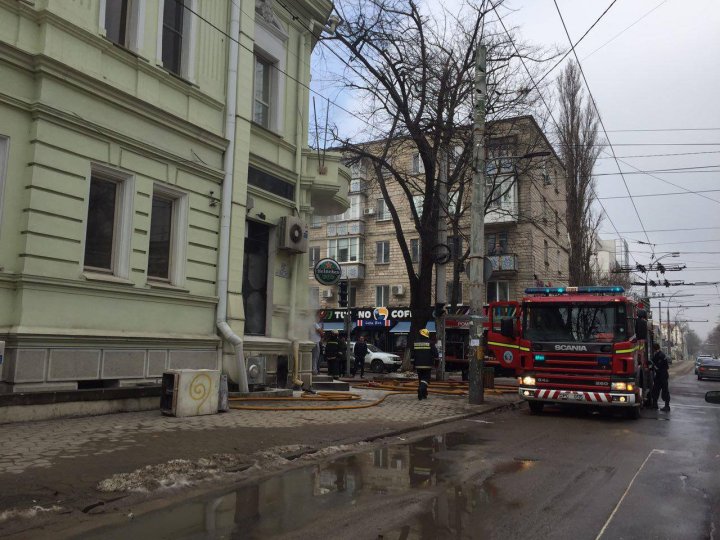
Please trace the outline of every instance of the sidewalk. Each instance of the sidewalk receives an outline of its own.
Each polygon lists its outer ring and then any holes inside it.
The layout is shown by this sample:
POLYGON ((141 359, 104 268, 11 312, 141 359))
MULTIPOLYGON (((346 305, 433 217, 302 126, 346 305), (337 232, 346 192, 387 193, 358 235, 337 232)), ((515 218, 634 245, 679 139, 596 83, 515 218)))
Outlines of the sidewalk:
MULTIPOLYGON (((253 469, 257 473, 267 464, 314 453, 332 447, 347 451, 347 446, 494 410, 518 402, 517 394, 487 394, 485 405, 469 406, 467 396, 435 396, 421 402, 412 394, 390 396, 379 405, 364 409, 324 411, 259 411, 237 410, 210 416, 186 418, 164 417, 157 411, 151 411, 3 425, 0 451, 0 536, 36 526, 45 519, 57 520, 85 516, 109 501, 127 496, 127 488, 148 498, 154 490, 171 484, 194 483, 211 475, 217 481, 239 479, 225 475, 253 469), (178 466, 184 476, 181 482, 177 478, 178 466), (142 474, 127 474, 143 468, 142 474)), ((375 401, 386 392, 376 390, 351 389, 363 397, 352 404, 375 401)))

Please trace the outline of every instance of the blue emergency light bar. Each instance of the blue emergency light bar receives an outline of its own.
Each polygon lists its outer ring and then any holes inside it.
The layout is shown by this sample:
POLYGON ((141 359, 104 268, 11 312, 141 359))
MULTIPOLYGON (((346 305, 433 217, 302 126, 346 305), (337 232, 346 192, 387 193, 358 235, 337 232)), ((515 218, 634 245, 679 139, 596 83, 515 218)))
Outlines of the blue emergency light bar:
POLYGON ((573 294, 619 294, 625 292, 624 288, 620 286, 580 286, 576 287, 543 287, 525 288, 525 294, 531 295, 535 294, 556 295, 568 293, 573 294))

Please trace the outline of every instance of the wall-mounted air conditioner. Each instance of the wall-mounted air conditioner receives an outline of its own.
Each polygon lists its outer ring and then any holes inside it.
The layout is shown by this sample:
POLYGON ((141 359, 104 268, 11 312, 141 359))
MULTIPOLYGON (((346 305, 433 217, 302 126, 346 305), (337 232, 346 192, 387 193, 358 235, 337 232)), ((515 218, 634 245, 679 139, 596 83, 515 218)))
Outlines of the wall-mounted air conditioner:
POLYGON ((403 296, 405 292, 404 286, 402 285, 394 285, 391 287, 391 291, 392 295, 397 296, 403 296))
POLYGON ((331 289, 325 289, 321 291, 321 297, 324 298, 332 298, 333 296, 333 290, 331 289))
POLYGON ((375 209, 371 207, 369 207, 364 209, 364 215, 374 215, 375 211, 375 209))
POLYGON ((308 251, 308 224, 293 216, 283 216, 278 223, 279 243, 279 249, 295 253, 304 253, 308 251))

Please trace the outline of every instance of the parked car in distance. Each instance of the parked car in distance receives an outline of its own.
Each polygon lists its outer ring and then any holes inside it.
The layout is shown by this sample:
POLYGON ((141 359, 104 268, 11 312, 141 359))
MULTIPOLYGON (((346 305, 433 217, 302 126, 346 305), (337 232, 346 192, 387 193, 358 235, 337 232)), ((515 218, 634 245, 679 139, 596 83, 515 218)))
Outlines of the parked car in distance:
MULTIPOLYGON (((365 358, 365 369, 368 369, 373 372, 378 373, 396 371, 402 366, 402 360, 398 355, 385 352, 381 350, 373 344, 367 344, 368 352, 365 358)), ((351 345, 354 351, 355 342, 352 342, 351 345)))
POLYGON ((697 375, 698 380, 709 379, 720 379, 720 359, 708 357, 709 358, 702 358, 698 366, 698 370, 697 375))
POLYGON ((710 355, 699 355, 696 359, 695 363, 694 372, 697 376, 698 372, 698 368, 702 359, 708 358, 710 359, 714 358, 710 355))

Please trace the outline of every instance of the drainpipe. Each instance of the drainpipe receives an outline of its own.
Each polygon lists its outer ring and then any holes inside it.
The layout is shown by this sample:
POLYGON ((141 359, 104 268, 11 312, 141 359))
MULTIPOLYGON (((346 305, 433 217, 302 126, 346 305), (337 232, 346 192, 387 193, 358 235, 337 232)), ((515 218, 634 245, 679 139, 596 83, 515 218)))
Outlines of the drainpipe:
POLYGON ((236 124, 238 68, 239 46, 238 40, 240 27, 240 2, 232 2, 230 26, 230 35, 234 38, 229 41, 227 84, 226 94, 227 98, 226 107, 225 135, 228 141, 228 147, 224 156, 224 168, 225 174, 222 187, 219 248, 218 259, 218 294, 219 298, 216 313, 216 325, 223 338, 232 345, 237 362, 239 391, 244 392, 249 392, 245 363, 242 338, 235 333, 227 322, 227 313, 231 222, 236 124))
MULTIPOLYGON (((303 382, 300 376, 300 344, 297 335, 297 302, 296 297, 301 270, 301 256, 296 254, 293 261, 289 321, 289 338, 292 342, 293 368, 292 379, 293 385, 302 387, 303 382)), ((304 94, 302 85, 297 82, 296 107, 298 114, 296 121, 296 144, 295 167, 297 178, 295 194, 295 211, 300 218, 302 164, 302 128, 304 124, 301 120, 301 115, 304 110, 302 98, 304 94)), ((299 35, 299 47, 298 58, 303 58, 306 42, 305 32, 299 35)), ((297 68, 297 81, 303 80, 302 62, 300 61, 297 68)))

